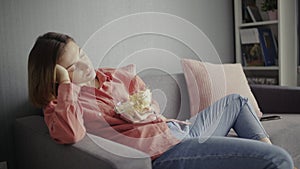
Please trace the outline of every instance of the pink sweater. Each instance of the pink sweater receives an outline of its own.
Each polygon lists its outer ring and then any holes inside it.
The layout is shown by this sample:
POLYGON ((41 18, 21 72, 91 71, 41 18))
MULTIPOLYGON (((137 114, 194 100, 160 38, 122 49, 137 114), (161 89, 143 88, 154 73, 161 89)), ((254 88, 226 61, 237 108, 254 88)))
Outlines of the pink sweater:
POLYGON ((100 83, 100 88, 98 89, 86 86, 80 87, 74 84, 60 84, 58 90, 58 97, 47 105, 44 109, 45 121, 49 129, 51 137, 57 142, 63 144, 67 144, 74 143, 80 140, 85 136, 86 132, 135 148, 150 155, 154 159, 180 141, 172 136, 167 125, 162 119, 158 118, 157 120, 139 124, 130 123, 122 119, 114 110, 116 103, 127 100, 128 95, 140 90, 145 89, 145 83, 138 77, 127 71, 116 71, 116 69, 97 69, 97 77, 100 83))

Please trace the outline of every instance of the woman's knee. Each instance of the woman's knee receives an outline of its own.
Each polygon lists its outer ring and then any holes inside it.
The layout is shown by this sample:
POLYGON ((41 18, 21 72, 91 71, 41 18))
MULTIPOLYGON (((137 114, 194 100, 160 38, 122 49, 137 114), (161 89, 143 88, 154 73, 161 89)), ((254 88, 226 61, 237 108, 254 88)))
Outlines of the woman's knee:
POLYGON ((225 103, 224 108, 227 108, 234 109, 234 110, 239 112, 242 107, 248 102, 248 99, 238 94, 230 94, 222 98, 220 101, 222 100, 226 102, 224 102, 223 103, 225 103))
POLYGON ((239 94, 235 93, 232 94, 230 94, 226 96, 232 100, 242 101, 246 101, 249 100, 245 97, 239 94))
POLYGON ((292 169, 294 165, 293 163, 293 159, 292 158, 288 152, 282 148, 277 146, 273 146, 272 152, 271 150, 270 153, 272 156, 272 162, 276 165, 278 169, 292 169))
POLYGON ((239 94, 229 94, 228 96, 227 94, 228 102, 227 100, 227 105, 231 105, 230 104, 238 106, 239 109, 241 109, 245 106, 243 105, 248 105, 250 104, 248 100, 249 99, 239 94))

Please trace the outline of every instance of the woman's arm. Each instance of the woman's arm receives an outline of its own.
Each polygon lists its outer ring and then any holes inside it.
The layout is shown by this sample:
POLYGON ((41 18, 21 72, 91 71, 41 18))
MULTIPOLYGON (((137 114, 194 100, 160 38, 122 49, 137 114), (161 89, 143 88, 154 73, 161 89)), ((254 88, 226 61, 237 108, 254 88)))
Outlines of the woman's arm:
POLYGON ((59 143, 64 144, 69 144, 74 143, 80 140, 85 136, 86 130, 83 123, 83 118, 81 106, 78 102, 78 96, 80 89, 80 87, 74 84, 70 83, 70 79, 67 70, 60 65, 56 65, 55 70, 55 80, 59 83, 57 99, 51 101, 44 109, 45 121, 49 129, 50 135, 53 139, 59 143))
POLYGON ((83 120, 83 116, 81 106, 77 103, 78 94, 80 90, 80 87, 70 83, 68 84, 62 84, 59 86, 57 99, 52 101, 45 107, 44 111, 45 121, 48 127, 51 137, 57 142, 63 144, 69 144, 74 143, 80 140, 85 136, 86 130, 84 126, 83 120))

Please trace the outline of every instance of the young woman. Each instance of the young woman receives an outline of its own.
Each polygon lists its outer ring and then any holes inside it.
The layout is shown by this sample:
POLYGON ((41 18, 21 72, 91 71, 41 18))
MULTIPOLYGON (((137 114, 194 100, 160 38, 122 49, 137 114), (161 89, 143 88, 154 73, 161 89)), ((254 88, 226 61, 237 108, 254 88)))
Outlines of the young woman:
MULTIPOLYGON (((120 111, 126 112, 128 108, 128 101, 138 94, 147 90, 143 81, 132 72, 134 66, 130 65, 119 69, 107 68, 100 68, 95 71, 88 57, 72 38, 63 34, 50 32, 38 37, 30 53, 28 63, 29 96, 32 103, 38 107, 43 108, 46 122, 51 136, 56 142, 63 144, 70 144, 81 140, 87 132, 109 139, 134 148, 149 154, 153 161, 153 169, 163 168, 182 169, 186 168, 193 169, 199 168, 208 169, 232 169, 237 168, 248 169, 293 169, 292 159, 286 151, 271 144, 267 134, 258 119, 247 99, 235 94, 224 97, 208 108, 190 119, 190 124, 178 124, 183 122, 167 119, 159 114, 159 108, 154 100, 151 101, 151 106, 141 117, 137 114, 125 116, 120 111), (240 138, 231 138, 226 136, 231 128, 235 130, 240 138), (131 117, 140 117, 138 122, 134 121, 131 117), (140 118, 146 116, 148 118, 140 118)), ((132 109, 142 105, 129 105, 132 109)))

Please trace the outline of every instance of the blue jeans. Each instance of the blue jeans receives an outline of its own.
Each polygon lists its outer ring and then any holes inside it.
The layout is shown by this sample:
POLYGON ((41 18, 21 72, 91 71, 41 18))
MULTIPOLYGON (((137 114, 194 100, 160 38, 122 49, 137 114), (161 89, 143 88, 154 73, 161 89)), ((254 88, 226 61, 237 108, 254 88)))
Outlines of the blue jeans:
POLYGON ((268 136, 252 108, 247 99, 235 94, 231 94, 221 99, 211 106, 190 119, 191 125, 181 126, 177 123, 173 122, 168 123, 169 128, 176 138, 183 140, 180 143, 174 146, 163 154, 160 157, 153 161, 153 169, 293 169, 293 162, 289 154, 280 147, 257 141, 268 136), (240 138, 230 137, 226 137, 226 136, 232 127, 234 129, 240 138))

